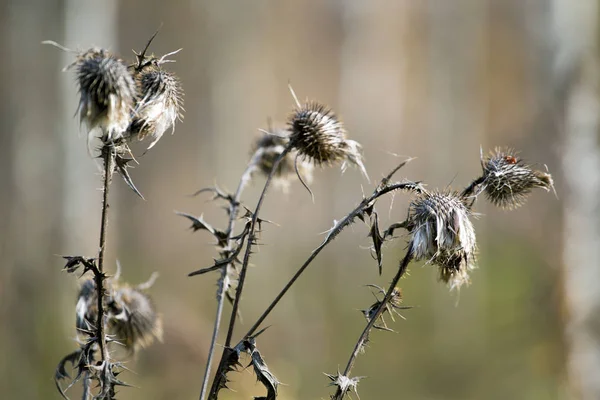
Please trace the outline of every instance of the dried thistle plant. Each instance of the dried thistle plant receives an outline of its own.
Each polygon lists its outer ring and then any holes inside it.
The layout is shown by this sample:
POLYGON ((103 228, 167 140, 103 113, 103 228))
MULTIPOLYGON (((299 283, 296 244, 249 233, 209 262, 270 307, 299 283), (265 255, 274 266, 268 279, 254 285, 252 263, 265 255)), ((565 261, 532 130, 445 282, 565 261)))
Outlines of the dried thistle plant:
MULTIPOLYGON (((94 258, 75 256, 66 257, 65 271, 73 272, 83 267, 83 275, 91 271, 94 278, 85 280, 82 284, 76 307, 76 327, 80 337, 80 349, 66 356, 59 364, 55 376, 57 388, 63 397, 67 399, 65 391, 81 380, 83 384, 83 399, 114 399, 115 387, 127 384, 117 377, 123 368, 122 362, 114 360, 108 347, 112 342, 122 345, 132 354, 158 340, 162 340, 162 320, 145 290, 149 288, 153 280, 134 287, 119 283, 116 278, 110 279, 105 272, 105 256, 107 237, 109 191, 113 173, 118 171, 130 187, 141 196, 127 172, 129 162, 133 159, 127 142, 149 136, 154 139, 149 147, 153 146, 167 129, 171 128, 181 113, 181 89, 178 79, 171 73, 163 70, 162 65, 169 54, 159 59, 153 56, 146 57, 145 53, 156 34, 150 39, 144 51, 137 55, 137 67, 130 68, 122 60, 105 50, 94 48, 84 52, 76 52, 76 60, 65 69, 75 69, 80 94, 79 109, 80 119, 88 129, 88 149, 91 137, 100 140, 99 152, 103 163, 103 189, 98 257, 94 258), (78 373, 66 389, 61 388, 60 381, 69 377, 66 368, 66 363, 71 363, 78 373), (92 388, 92 381, 96 381, 96 389, 92 388)), ((67 51, 73 52, 53 42, 46 42, 67 51)))
MULTIPOLYGON (((351 372, 359 354, 363 352, 373 329, 393 331, 384 319, 385 313, 393 320, 400 310, 412 308, 401 304, 402 295, 398 284, 412 261, 420 261, 437 266, 439 279, 455 290, 469 282, 469 272, 475 267, 476 241, 475 231, 471 220, 475 214, 472 209, 479 194, 498 179, 486 165, 500 157, 507 161, 506 155, 495 155, 496 159, 484 163, 484 175, 476 179, 460 193, 447 190, 426 190, 420 183, 407 180, 393 182, 392 178, 410 159, 403 162, 386 175, 378 184, 371 195, 363 197, 358 206, 341 219, 335 221, 322 243, 313 251, 236 345, 232 345, 232 335, 251 249, 257 242, 256 227, 261 221, 258 214, 269 183, 275 176, 288 177, 292 170, 292 159, 297 172, 298 159, 320 165, 355 163, 365 174, 358 144, 347 139, 343 126, 329 109, 316 103, 301 104, 296 100, 297 106, 289 120, 288 134, 265 135, 256 142, 252 159, 240 182, 240 187, 250 179, 249 175, 257 171, 268 174, 267 181, 255 210, 247 210, 245 228, 236 238, 233 248, 225 246, 233 234, 228 230, 223 240, 223 233, 213 228, 200 218, 182 214, 193 221, 193 228, 206 230, 215 236, 219 246, 228 249, 214 265, 189 274, 194 275, 220 269, 224 278, 228 266, 235 265, 238 279, 224 350, 207 398, 217 400, 220 390, 228 388, 230 374, 237 370, 242 353, 253 354, 254 338, 265 330, 259 330, 268 316, 323 249, 333 241, 343 230, 358 220, 368 225, 374 256, 381 274, 384 243, 395 240, 394 231, 402 229, 408 233, 407 249, 388 288, 368 285, 377 289, 376 301, 362 311, 367 322, 356 343, 343 372, 326 374, 337 391, 330 398, 340 400, 351 393, 357 394, 358 381, 363 377, 351 377, 351 372), (405 221, 394 223, 382 231, 375 206, 379 198, 400 190, 413 195, 405 221), (238 258, 245 246, 244 259, 238 258), (296 157, 291 157, 293 151, 297 152, 296 157)), ((511 204, 535 187, 552 188, 552 180, 549 174, 533 172, 519 172, 520 181, 512 181, 511 204)), ((267 390, 267 399, 276 399, 278 381, 262 360, 262 356, 252 363, 258 379, 267 390)), ((233 196, 216 189, 212 189, 216 197, 230 202, 230 211, 239 204, 239 191, 233 196)), ((204 399, 217 332, 215 328, 200 398, 204 399)), ((502 196, 497 195, 491 200, 499 204, 507 204, 508 200, 499 200, 502 196)), ((219 322, 222 304, 220 300, 217 316, 219 322)), ((230 213, 230 218, 234 218, 236 213, 230 213)))

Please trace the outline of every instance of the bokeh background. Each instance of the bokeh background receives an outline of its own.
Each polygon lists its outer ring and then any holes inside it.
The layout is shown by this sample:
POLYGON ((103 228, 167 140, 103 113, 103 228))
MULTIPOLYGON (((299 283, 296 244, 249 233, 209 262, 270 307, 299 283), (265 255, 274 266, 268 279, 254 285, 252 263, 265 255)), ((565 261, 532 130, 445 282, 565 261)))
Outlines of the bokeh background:
MULTIPOLYGON (((434 268, 415 263, 402 285, 406 305, 416 306, 392 326, 398 333, 375 332, 367 352, 359 358, 353 374, 368 377, 358 385, 362 399, 600 399, 600 170, 598 80, 598 2, 594 0, 295 0, 268 1, 196 0, 3 0, 0 4, 0 74, 0 382, 2 399, 59 399, 52 378, 58 359, 75 348, 74 309, 78 279, 61 271, 61 254, 95 255, 100 217, 100 174, 74 116, 79 98, 72 73, 60 71, 74 56, 39 43, 50 38, 71 48, 105 47, 129 59, 162 23, 162 28, 151 49, 159 55, 183 47, 170 67, 180 75, 185 91, 185 121, 140 160, 131 176, 148 201, 141 201, 117 178, 113 184, 108 252, 110 268, 120 259, 125 280, 136 284, 157 270, 161 276, 151 291, 165 322, 165 340, 130 361, 124 379, 139 388, 122 389, 122 399, 192 399, 198 397, 215 310, 216 273, 189 279, 186 273, 211 264, 216 253, 207 234, 190 232, 188 222, 174 214, 174 209, 202 215, 214 224, 225 224, 224 210, 204 197, 188 197, 197 189, 215 184, 233 191, 249 157, 250 145, 269 117, 281 125, 294 104, 286 86, 290 80, 300 98, 319 99, 341 114, 351 137, 363 144, 368 172, 375 181, 406 156, 418 157, 398 176, 426 182, 431 187, 463 187, 479 173, 479 151, 503 145, 519 149, 524 158, 553 173, 558 197, 538 190, 523 208, 508 213, 479 201, 477 226, 480 268, 472 274, 472 285, 456 294, 437 281, 434 268)), ((358 223, 341 235, 316 261, 266 323, 272 326, 258 341, 268 365, 282 382, 279 399, 326 399, 332 391, 324 374, 342 369, 365 322, 359 311, 373 302, 365 283, 387 285, 405 248, 402 238, 386 244, 382 277, 369 253, 368 228, 358 223)), ((337 167, 315 171, 315 204, 297 181, 288 194, 271 190, 262 216, 279 224, 265 226, 260 251, 254 256, 242 304, 243 321, 235 332, 240 336, 322 238, 322 234, 374 187, 352 168, 342 175, 337 167)), ((247 399, 264 393, 249 369, 232 376, 232 391, 222 391, 222 399, 247 399)), ((378 204, 383 226, 404 218, 409 198, 401 193, 378 204)), ((258 176, 244 195, 244 202, 253 207, 264 180, 258 176)))

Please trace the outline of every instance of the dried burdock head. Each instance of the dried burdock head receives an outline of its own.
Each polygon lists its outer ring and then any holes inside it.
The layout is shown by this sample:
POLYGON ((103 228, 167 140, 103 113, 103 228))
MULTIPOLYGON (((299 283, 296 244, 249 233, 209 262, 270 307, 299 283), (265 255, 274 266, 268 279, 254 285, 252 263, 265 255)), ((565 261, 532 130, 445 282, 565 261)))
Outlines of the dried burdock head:
POLYGON ((514 151, 510 149, 497 148, 486 156, 481 155, 481 162, 483 170, 483 185, 486 196, 494 205, 506 209, 513 209, 518 207, 525 203, 528 194, 535 188, 542 188, 548 191, 554 188, 551 175, 545 172, 535 170, 520 159, 514 151))
POLYGON ((101 139, 105 142, 122 138, 130 124, 136 95, 136 86, 133 78, 124 62, 111 54, 106 50, 98 48, 92 48, 78 55, 76 60, 67 69, 74 67, 79 87, 80 97, 79 107, 80 121, 85 122, 90 132, 97 128, 101 130, 101 139))
POLYGON ((131 139, 143 140, 147 137, 151 137, 152 141, 148 148, 152 148, 169 128, 174 133, 176 119, 182 120, 183 104, 183 91, 178 77, 173 73, 164 69, 163 64, 175 61, 166 59, 169 56, 178 53, 181 49, 175 51, 158 58, 153 55, 147 56, 146 52, 150 44, 156 35, 155 33, 141 53, 136 53, 137 63, 131 66, 137 89, 137 101, 133 119, 128 133, 131 139))
POLYGON ((120 286, 114 289, 112 294, 108 302, 109 319, 109 329, 116 341, 124 345, 130 351, 135 352, 141 348, 145 348, 152 344, 155 340, 162 341, 163 330, 162 327, 162 318, 157 312, 151 298, 139 287, 120 286))
POLYGON ((342 163, 342 172, 346 169, 349 163, 358 167, 368 180, 368 176, 362 158, 362 147, 358 142, 347 139, 344 126, 331 109, 317 102, 308 102, 301 105, 291 88, 297 107, 289 117, 288 123, 291 141, 301 157, 318 165, 329 165, 340 162, 342 163))
POLYGON ((453 192, 434 192, 424 192, 411 202, 409 209, 408 228, 411 234, 410 250, 413 254, 416 261, 425 259, 430 263, 438 266, 440 279, 449 285, 451 289, 458 288, 469 281, 468 273, 474 266, 476 247, 476 240, 474 228, 470 219, 472 214, 457 194, 453 192))
POLYGON ((95 326, 97 322, 98 314, 98 301, 96 285, 93 279, 85 279, 82 284, 79 293, 76 308, 76 327, 79 333, 90 334, 94 333, 95 326))
MULTIPOLYGON (((283 152, 290 139, 284 136, 286 134, 282 129, 272 133, 265 133, 256 140, 252 147, 253 158, 250 163, 255 166, 256 170, 266 177, 270 174, 276 161, 283 152)), ((279 186, 285 191, 289 188, 289 184, 291 179, 298 175, 302 181, 311 184, 313 177, 312 175, 314 167, 312 163, 303 158, 297 160, 298 152, 292 151, 287 154, 281 161, 278 166, 273 175, 274 183, 279 186)))

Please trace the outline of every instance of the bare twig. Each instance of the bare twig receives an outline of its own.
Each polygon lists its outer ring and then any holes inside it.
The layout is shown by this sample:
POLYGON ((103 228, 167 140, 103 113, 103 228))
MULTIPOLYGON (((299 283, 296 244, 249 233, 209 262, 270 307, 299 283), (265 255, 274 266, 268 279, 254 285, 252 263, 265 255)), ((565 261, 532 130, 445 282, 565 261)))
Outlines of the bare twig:
MULTIPOLYGON (((214 354, 215 349, 222 317, 225 294, 229 286, 229 278, 227 272, 229 263, 221 267, 221 276, 219 280, 217 295, 217 309, 210 347, 200 395, 200 400, 204 400, 206 395, 214 354)), ((229 210, 228 208, 229 219, 226 234, 226 238, 227 248, 230 249, 232 240, 234 226, 238 211, 242 192, 248 181, 250 176, 254 169, 255 156, 253 157, 243 174, 233 197, 225 197, 229 202, 229 210)), ((228 251, 222 251, 221 254, 224 258, 227 256, 228 251)))

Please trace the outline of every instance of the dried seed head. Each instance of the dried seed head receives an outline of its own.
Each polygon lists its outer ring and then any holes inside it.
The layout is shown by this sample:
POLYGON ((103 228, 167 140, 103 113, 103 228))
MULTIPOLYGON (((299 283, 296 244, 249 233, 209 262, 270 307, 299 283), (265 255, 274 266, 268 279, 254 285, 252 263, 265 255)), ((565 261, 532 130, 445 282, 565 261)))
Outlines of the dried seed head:
POLYGON ((86 279, 82 283, 78 297, 76 308, 76 327, 79 333, 89 333, 93 331, 98 318, 97 297, 96 285, 92 279, 86 279))
POLYGON ((319 165, 325 164, 329 165, 338 162, 342 162, 342 171, 347 168, 348 163, 358 166, 365 177, 369 179, 362 160, 361 145, 357 142, 346 138, 346 132, 341 122, 330 109, 323 105, 315 102, 310 102, 303 105, 298 105, 289 118, 288 122, 290 134, 290 139, 300 156, 319 165))
MULTIPOLYGON (((277 158, 281 155, 290 140, 282 135, 286 134, 282 129, 272 134, 266 133, 257 139, 251 148, 255 158, 251 161, 255 166, 256 170, 265 176, 269 175, 277 158)), ((284 191, 287 191, 290 181, 296 177, 295 166, 297 152, 293 151, 287 154, 280 162, 273 176, 274 183, 281 187, 284 191)), ((312 182, 313 164, 302 158, 297 161, 298 172, 304 181, 308 183, 312 182)))
POLYGON ((108 304, 109 316, 109 327, 111 334, 115 336, 115 340, 125 345, 128 350, 135 352, 150 345, 156 340, 162 341, 162 318, 156 311, 153 303, 150 297, 137 288, 132 288, 128 286, 123 286, 115 289, 108 304))
POLYGON ((134 80, 127 67, 122 61, 103 49, 93 48, 79 55, 74 63, 67 68, 75 67, 79 87, 80 97, 79 107, 80 121, 85 122, 90 132, 96 128, 101 129, 101 140, 108 141, 118 139, 124 135, 131 121, 131 114, 133 109, 136 92, 134 80))
POLYGON ((471 213, 457 194, 449 192, 424 192, 411 202, 409 210, 409 228, 412 235, 410 246, 416 260, 426 259, 431 263, 439 267, 439 278, 453 288, 459 288, 463 284, 469 282, 468 271, 474 268, 474 254, 476 250, 476 241, 474 228, 470 220, 471 213))
POLYGON ((158 59, 153 56, 134 70, 135 81, 137 86, 137 102, 132 123, 129 129, 129 135, 140 140, 150 136, 153 140, 148 149, 152 148, 170 127, 174 133, 175 121, 182 118, 183 92, 178 78, 172 73, 163 69, 161 64, 165 62, 162 58, 158 59))
POLYGON ((486 157, 482 155, 481 160, 484 180, 483 184, 486 195, 490 202, 499 207, 506 209, 511 209, 516 208, 524 204, 529 193, 535 188, 543 188, 548 191, 553 188, 553 181, 551 175, 547 173, 535 170, 518 158, 514 150, 497 148, 486 157))

